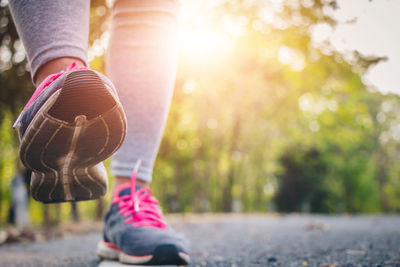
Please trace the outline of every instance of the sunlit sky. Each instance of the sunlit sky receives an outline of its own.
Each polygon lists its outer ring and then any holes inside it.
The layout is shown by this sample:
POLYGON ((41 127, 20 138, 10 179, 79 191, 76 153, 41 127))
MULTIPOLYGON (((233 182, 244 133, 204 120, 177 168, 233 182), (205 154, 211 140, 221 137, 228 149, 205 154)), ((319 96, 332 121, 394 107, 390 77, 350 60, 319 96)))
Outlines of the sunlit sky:
MULTIPOLYGON (((375 87, 380 91, 385 93, 392 92, 400 94, 400 28, 400 0, 338 0, 339 9, 329 14, 340 22, 334 31, 327 27, 319 27, 319 37, 322 41, 328 39, 335 48, 344 53, 356 50, 365 55, 384 56, 389 59, 373 67, 364 77, 364 82, 375 87)), ((181 21, 183 30, 182 41, 182 55, 186 57, 199 57, 202 61, 206 61, 207 57, 223 56, 229 52, 232 39, 241 34, 241 28, 247 21, 237 22, 233 24, 227 20, 222 30, 207 25, 205 15, 212 4, 203 1, 193 0, 182 0, 181 21)), ((284 46, 279 49, 277 57, 283 64, 291 64, 294 70, 301 70, 304 66, 303 59, 296 57, 295 52, 284 46)), ((271 9, 281 4, 283 0, 269 0, 271 9)), ((108 35, 102 37, 101 43, 106 43, 108 35)), ((89 53, 89 58, 93 57, 92 53, 99 49, 93 49, 89 53)), ((308 2, 312 0, 302 0, 308 2)))
MULTIPOLYGON (((400 94, 400 26, 400 0, 338 0, 339 9, 330 14, 339 22, 334 31, 327 27, 321 27, 322 39, 328 39, 335 48, 344 53, 356 50, 362 54, 387 57, 389 59, 373 67, 364 75, 364 82, 385 93, 392 92, 400 94)), ((232 25, 228 22, 223 31, 216 31, 204 24, 201 14, 202 8, 207 5, 201 1, 187 0, 183 2, 182 21, 190 22, 189 28, 184 30, 183 48, 191 48, 186 55, 198 55, 204 58, 208 53, 221 56, 224 52, 229 51, 229 39, 240 34, 240 25, 232 25)), ((278 52, 278 58, 283 64, 292 61, 292 68, 299 71, 304 67, 303 62, 294 58, 296 55, 286 47, 281 47, 278 52)), ((280 0, 273 0, 269 2, 280 4, 280 0)))
POLYGON ((373 85, 379 90, 383 92, 393 92, 400 94, 400 0, 337 0, 340 7, 333 15, 341 22, 331 37, 332 44, 340 51, 353 50, 357 50, 363 54, 368 55, 384 56, 388 57, 388 61, 380 63, 371 69, 369 73, 365 76, 365 82, 373 85), (344 22, 353 20, 356 17, 355 23, 350 24, 344 22))

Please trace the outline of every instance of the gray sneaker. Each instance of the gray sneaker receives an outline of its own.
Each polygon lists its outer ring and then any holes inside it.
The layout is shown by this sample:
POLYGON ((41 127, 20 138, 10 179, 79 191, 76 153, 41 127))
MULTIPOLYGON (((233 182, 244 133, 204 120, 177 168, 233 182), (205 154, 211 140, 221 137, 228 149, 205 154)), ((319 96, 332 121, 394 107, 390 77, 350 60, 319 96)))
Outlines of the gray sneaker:
POLYGON ((64 71, 49 76, 40 84, 20 115, 13 127, 18 129, 21 142, 20 149, 20 157, 24 165, 33 171, 31 182, 31 190, 33 198, 46 203, 68 201, 75 201, 99 198, 106 193, 108 180, 102 161, 112 155, 120 146, 126 134, 126 120, 124 112, 111 81, 101 74, 89 69, 80 67, 73 63, 64 71))
POLYGON ((97 249, 98 256, 103 259, 114 260, 118 260, 123 263, 130 264, 159 265, 187 265, 190 260, 187 250, 187 241, 164 222, 157 200, 151 194, 151 189, 142 187, 135 185, 136 170, 134 171, 130 184, 124 184, 117 188, 112 204, 105 217, 105 222, 103 234, 103 240, 99 242, 97 249))

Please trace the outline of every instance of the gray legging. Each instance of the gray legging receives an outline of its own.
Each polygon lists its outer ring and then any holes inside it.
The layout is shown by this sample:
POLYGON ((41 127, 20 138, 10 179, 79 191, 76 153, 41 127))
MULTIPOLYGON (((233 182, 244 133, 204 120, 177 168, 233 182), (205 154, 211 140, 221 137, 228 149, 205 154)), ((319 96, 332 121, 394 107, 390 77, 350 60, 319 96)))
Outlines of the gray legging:
MULTIPOLYGON (((114 82, 127 116, 128 124, 128 132, 125 141, 117 153, 112 158, 111 171, 115 176, 130 177, 136 161, 141 158, 142 164, 138 173, 138 179, 150 182, 154 163, 162 136, 170 105, 176 74, 178 53, 177 44, 177 16, 179 5, 177 1, 171 0, 118 0, 114 3, 112 15, 111 33, 106 62, 108 76, 114 82)), ((20 37, 26 50, 32 71, 33 78, 40 66, 53 59, 63 57, 71 57, 78 58, 87 63, 87 53, 89 26, 90 0, 10 0, 9 5, 20 37)))

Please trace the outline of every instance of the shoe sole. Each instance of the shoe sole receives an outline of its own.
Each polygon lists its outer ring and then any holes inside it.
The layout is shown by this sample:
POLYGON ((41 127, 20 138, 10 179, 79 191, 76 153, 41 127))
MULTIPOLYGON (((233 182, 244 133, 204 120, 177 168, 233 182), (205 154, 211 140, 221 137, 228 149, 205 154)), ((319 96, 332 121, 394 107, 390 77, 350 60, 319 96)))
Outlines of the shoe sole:
MULTIPOLYGON (((49 114, 49 109, 57 113, 57 105, 54 104, 62 92, 72 92, 70 96, 76 95, 70 101, 76 101, 77 86, 81 86, 83 90, 89 87, 93 92, 100 83, 103 87, 98 90, 104 92, 104 85, 95 72, 88 70, 73 71, 68 75, 62 88, 57 91, 52 95, 35 115, 28 127, 21 141, 20 157, 25 166, 32 170, 31 192, 34 199, 46 203, 87 200, 99 198, 106 193, 108 180, 106 172, 101 162, 113 154, 121 146, 126 134, 126 118, 120 103, 112 93, 107 96, 112 98, 115 103, 111 109, 88 119, 86 115, 78 115, 73 122, 58 119, 49 114)), ((68 102, 68 97, 62 100, 68 102)))
POLYGON ((148 266, 151 265, 163 265, 184 266, 188 265, 190 261, 190 257, 185 253, 178 251, 174 245, 162 245, 156 248, 152 255, 138 256, 125 254, 115 245, 104 241, 100 241, 97 247, 97 255, 101 258, 107 260, 118 261, 125 264, 144 265, 148 266))

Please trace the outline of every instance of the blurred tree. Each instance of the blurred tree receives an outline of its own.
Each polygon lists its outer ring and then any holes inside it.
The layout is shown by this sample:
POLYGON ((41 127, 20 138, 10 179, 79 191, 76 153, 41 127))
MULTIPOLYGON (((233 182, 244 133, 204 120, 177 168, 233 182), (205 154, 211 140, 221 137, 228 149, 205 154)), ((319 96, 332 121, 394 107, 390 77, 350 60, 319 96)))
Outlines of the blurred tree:
POLYGON ((299 212, 303 211, 325 213, 336 211, 331 206, 329 202, 331 199, 329 195, 331 193, 326 184, 328 165, 324 160, 320 152, 315 149, 311 149, 307 151, 302 151, 298 148, 291 148, 281 157, 281 163, 284 170, 283 174, 279 176, 279 187, 275 198, 278 210, 285 212, 299 212))
MULTIPOLYGON (((368 68, 383 59, 375 57, 365 57, 356 52, 342 56, 327 42, 320 44, 313 42, 313 29, 321 25, 335 27, 335 21, 328 15, 338 7, 334 1, 220 1, 205 12, 200 20, 188 20, 188 29, 199 29, 193 43, 186 40, 192 46, 200 42, 200 49, 183 52, 174 100, 159 158, 157 163, 155 185, 164 202, 172 211, 231 211, 234 204, 239 202, 244 211, 266 210, 276 192, 278 211, 301 210, 302 203, 308 203, 312 212, 356 212, 397 211, 398 187, 399 178, 397 174, 389 176, 387 169, 397 168, 396 157, 391 157, 391 163, 385 160, 389 151, 383 147, 382 137, 388 136, 380 118, 382 103, 391 98, 393 107, 399 107, 399 97, 394 95, 382 95, 362 82, 361 77, 368 68), (207 36, 201 35, 205 26, 218 33, 212 36, 213 51, 207 47, 207 36), (390 192, 391 206, 387 206, 389 194, 383 190, 390 192), (222 48, 218 51, 219 40, 222 48)), ((397 116, 385 116, 385 125, 397 125, 397 116)), ((390 136, 392 146, 398 142, 390 136)))

